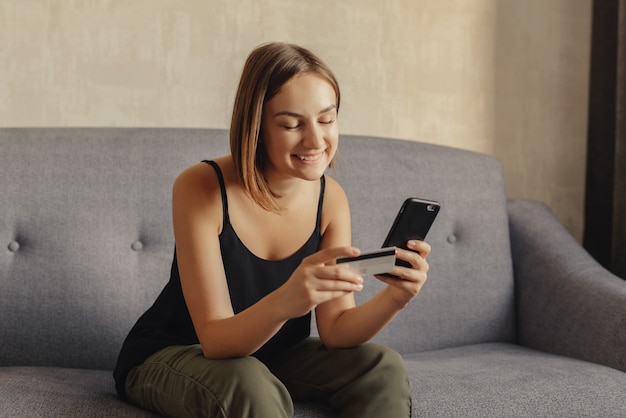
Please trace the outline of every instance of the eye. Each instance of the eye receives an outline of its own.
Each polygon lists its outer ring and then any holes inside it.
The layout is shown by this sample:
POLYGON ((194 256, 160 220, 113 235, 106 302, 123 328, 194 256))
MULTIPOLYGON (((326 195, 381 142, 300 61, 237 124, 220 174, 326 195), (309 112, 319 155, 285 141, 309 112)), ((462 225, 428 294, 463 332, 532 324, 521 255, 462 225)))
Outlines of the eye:
POLYGON ((335 119, 329 119, 327 120, 321 120, 320 123, 322 124, 329 125, 335 122, 335 119))
POLYGON ((282 128, 286 130, 294 130, 298 129, 302 125, 301 121, 297 118, 289 117, 283 117, 278 120, 277 119, 277 124, 282 128))

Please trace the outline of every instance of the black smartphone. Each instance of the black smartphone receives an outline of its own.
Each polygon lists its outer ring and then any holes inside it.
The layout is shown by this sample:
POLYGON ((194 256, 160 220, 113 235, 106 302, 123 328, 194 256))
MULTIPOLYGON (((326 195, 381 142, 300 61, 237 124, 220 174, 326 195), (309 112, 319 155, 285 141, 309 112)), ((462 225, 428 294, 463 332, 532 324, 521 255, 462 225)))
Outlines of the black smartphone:
MULTIPOLYGON (((440 209, 440 204, 436 201, 414 198, 408 198, 403 203, 385 240, 382 247, 396 246, 400 248, 407 249, 407 241, 412 240, 424 240, 436 217, 440 209)), ((396 259, 396 265, 410 267, 408 263, 402 260, 396 259)))

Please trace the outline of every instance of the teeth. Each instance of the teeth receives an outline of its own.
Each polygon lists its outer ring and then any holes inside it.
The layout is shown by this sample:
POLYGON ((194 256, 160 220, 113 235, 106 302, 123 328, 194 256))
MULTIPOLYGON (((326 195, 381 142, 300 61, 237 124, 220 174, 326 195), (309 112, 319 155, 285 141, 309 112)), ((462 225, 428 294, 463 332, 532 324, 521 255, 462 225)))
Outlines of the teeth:
POLYGON ((317 160, 320 158, 320 154, 316 154, 318 155, 308 155, 310 156, 302 155, 298 155, 298 158, 302 160, 303 161, 312 161, 317 160))

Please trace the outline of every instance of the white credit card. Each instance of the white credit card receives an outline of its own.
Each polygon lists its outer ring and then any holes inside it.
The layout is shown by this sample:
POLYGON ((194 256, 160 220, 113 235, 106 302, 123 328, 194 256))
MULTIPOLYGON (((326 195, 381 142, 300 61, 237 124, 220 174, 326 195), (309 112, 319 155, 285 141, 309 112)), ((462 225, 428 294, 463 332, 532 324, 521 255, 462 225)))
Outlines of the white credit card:
POLYGON ((336 260, 337 264, 344 264, 348 267, 356 271, 362 275, 373 275, 387 273, 394 269, 396 257, 396 247, 387 247, 385 248, 364 252, 362 252, 359 256, 353 257, 338 257, 336 260))

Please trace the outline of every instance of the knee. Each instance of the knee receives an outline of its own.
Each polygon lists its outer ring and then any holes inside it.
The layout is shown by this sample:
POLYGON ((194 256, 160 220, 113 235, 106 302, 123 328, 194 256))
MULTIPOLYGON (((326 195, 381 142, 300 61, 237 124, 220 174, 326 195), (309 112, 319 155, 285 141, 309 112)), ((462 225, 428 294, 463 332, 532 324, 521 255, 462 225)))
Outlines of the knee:
POLYGON ((403 397, 410 396, 411 391, 409 385, 409 380, 404 361, 400 354, 391 348, 382 345, 370 343, 362 346, 357 350, 357 359, 364 368, 364 380, 378 391, 384 392, 393 391, 399 396, 403 397))
POLYGON ((365 364, 371 364, 373 368, 377 369, 386 374, 388 373, 397 376, 406 376, 406 370, 404 362, 400 354, 394 350, 386 346, 373 343, 369 343, 361 346, 356 350, 359 357, 359 361, 365 364))
POLYGON ((352 349, 349 353, 351 363, 346 366, 351 368, 356 375, 331 397, 331 404, 348 416, 390 416, 397 417, 410 416, 411 400, 411 391, 404 362, 399 353, 387 347, 373 343, 369 343, 352 349))
POLYGON ((282 416, 283 411, 286 416, 293 416, 293 402, 287 389, 281 381, 269 371, 263 363, 252 356, 229 360, 233 364, 229 366, 230 376, 223 390, 230 393, 230 410, 237 409, 233 416, 282 416))
POLYGON ((265 387, 272 388, 275 386, 280 390, 283 384, 272 374, 262 362, 253 357, 243 357, 234 359, 226 360, 229 364, 227 368, 229 375, 228 383, 242 393, 248 393, 252 396, 259 392, 263 391, 265 387))

